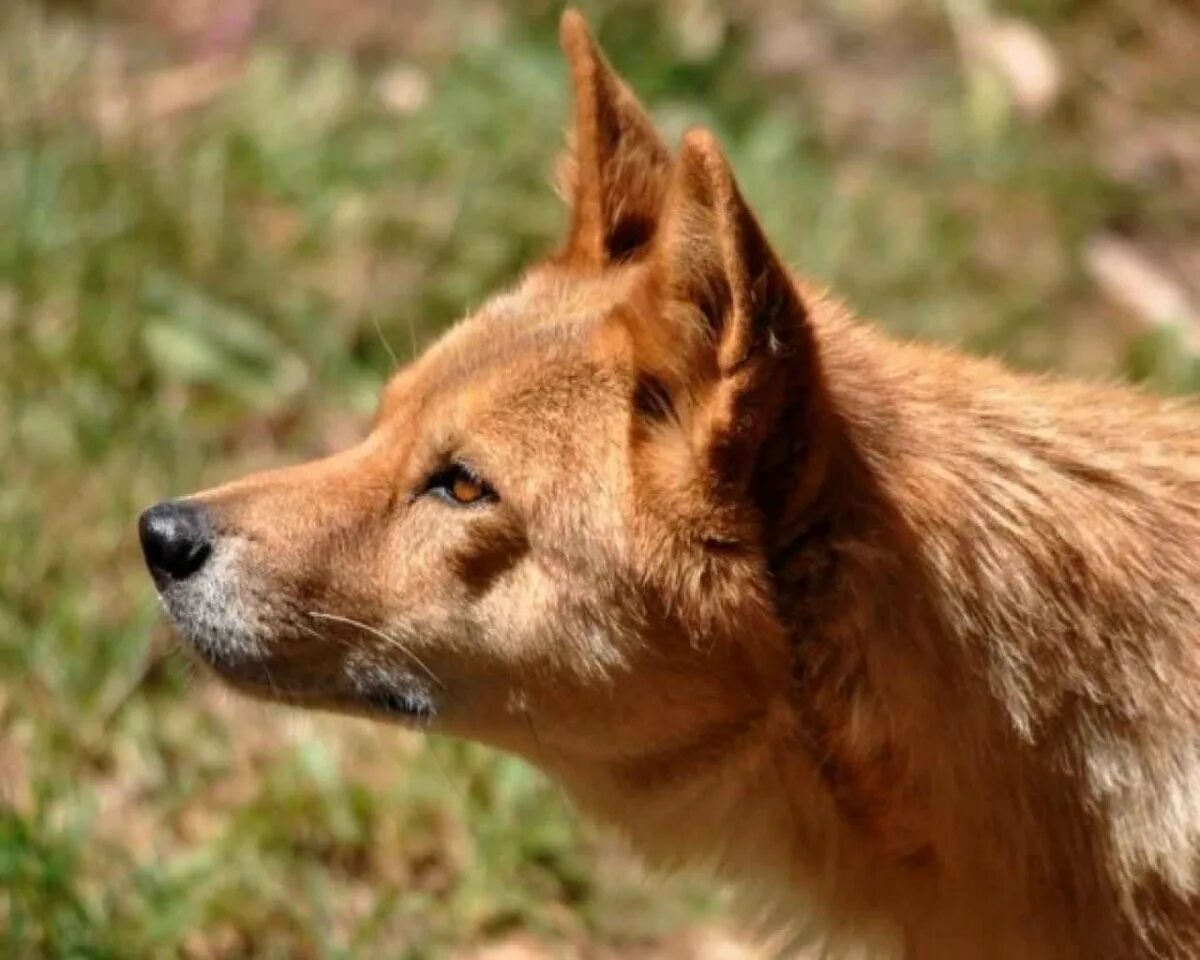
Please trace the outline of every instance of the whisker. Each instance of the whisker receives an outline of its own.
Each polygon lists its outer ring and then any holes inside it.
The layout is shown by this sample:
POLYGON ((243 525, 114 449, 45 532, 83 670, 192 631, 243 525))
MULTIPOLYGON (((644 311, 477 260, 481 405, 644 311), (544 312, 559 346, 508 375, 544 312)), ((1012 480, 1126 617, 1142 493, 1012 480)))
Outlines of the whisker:
POLYGON ((274 696, 279 697, 282 692, 276 685, 267 665, 264 663, 260 666, 268 682, 268 686, 274 696))
POLYGON ((534 744, 535 750, 546 774, 551 775, 551 779, 554 784, 561 799, 567 807, 572 806, 564 788, 557 778, 552 776, 552 769, 549 763, 549 758, 542 741, 536 730, 532 714, 528 708, 528 704, 522 695, 520 703, 520 712, 526 724, 534 744))
POLYGON ((348 617, 316 611, 308 611, 308 617, 340 623, 360 629, 399 650, 408 657, 439 687, 445 689, 444 685, 427 664, 422 660, 401 641, 397 638, 369 625, 348 617))
POLYGON ((296 622, 294 626, 308 635, 322 642, 332 640, 337 643, 350 650, 355 649, 355 645, 349 640, 335 634, 323 634, 314 628, 303 623, 296 622))
MULTIPOLYGON (((376 312, 372 308, 371 313, 371 320, 375 331, 378 337, 392 361, 393 370, 398 369, 401 365, 399 358, 386 337, 379 322, 376 312)), ((414 356, 415 354, 415 342, 414 344, 414 356)))

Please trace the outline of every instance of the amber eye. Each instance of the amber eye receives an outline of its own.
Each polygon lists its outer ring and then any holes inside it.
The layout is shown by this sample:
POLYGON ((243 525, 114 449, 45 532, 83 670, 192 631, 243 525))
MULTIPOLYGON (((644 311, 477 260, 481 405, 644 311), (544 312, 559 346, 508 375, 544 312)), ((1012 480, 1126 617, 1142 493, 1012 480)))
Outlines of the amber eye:
POLYGON ((457 501, 464 504, 473 503, 482 498, 485 492, 482 483, 475 479, 462 475, 455 477, 448 489, 452 497, 457 501))
POLYGON ((466 466, 459 464, 453 464, 430 478, 426 490, 455 505, 467 506, 479 503, 485 500, 495 499, 495 494, 490 486, 466 466))

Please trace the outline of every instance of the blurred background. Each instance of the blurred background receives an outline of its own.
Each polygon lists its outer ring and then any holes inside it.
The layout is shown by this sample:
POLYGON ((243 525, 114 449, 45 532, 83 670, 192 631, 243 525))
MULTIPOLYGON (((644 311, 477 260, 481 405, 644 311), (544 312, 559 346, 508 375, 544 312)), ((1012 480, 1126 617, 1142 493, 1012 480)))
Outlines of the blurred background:
MULTIPOLYGON (((616 841, 579 823, 558 792, 523 765, 480 749, 418 738, 383 727, 247 703, 226 695, 176 653, 139 558, 133 520, 144 505, 264 466, 327 452, 359 437, 388 371, 556 241, 565 216, 547 183, 567 119, 567 77, 556 43, 557 2, 479 0, 5 0, 0 6, 0 955, 16 958, 669 958, 752 956, 721 919, 722 894, 700 879, 647 878, 616 841)), ((1145 381, 1155 390, 1185 392, 1200 386, 1200 16, 1191 0, 758 0, 583 3, 604 46, 673 139, 692 122, 716 128, 778 248, 805 274, 828 283, 896 334, 949 340, 1029 369, 1145 381)))

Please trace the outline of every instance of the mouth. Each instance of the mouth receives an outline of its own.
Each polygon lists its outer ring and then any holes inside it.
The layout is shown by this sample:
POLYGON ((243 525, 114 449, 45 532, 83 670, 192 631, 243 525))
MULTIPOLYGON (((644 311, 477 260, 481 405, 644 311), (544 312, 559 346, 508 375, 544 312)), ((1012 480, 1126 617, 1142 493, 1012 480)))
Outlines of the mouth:
POLYGON ((184 648, 229 686, 240 693, 257 699, 304 708, 365 715, 374 718, 426 726, 436 718, 439 706, 435 693, 423 678, 370 659, 368 652, 350 652, 329 657, 306 656, 298 661, 265 652, 274 644, 255 639, 253 655, 247 653, 247 644, 239 644, 239 656, 231 657, 225 651, 225 636, 212 637, 186 630, 175 621, 184 648))
POLYGON ((265 662, 233 671, 206 662, 222 680, 242 694, 258 699, 304 708, 356 714, 414 725, 428 726, 437 716, 437 704, 433 695, 417 679, 407 675, 374 676, 368 680, 361 679, 348 666, 335 673, 349 682, 298 682, 294 679, 285 679, 286 673, 277 666, 273 671, 265 662))
POLYGON ((429 693, 410 684, 403 686, 372 686, 358 691, 357 702, 365 705, 374 712, 428 724, 434 720, 436 715, 435 701, 429 693))
POLYGON ((327 635, 327 628, 318 630, 274 609, 278 605, 262 602, 232 589, 223 569, 233 563, 218 551, 201 575, 182 582, 157 582, 159 600, 187 652, 232 688, 252 698, 308 708, 355 714, 427 727, 438 714, 438 699, 431 680, 381 659, 377 651, 366 647, 350 647, 327 635))

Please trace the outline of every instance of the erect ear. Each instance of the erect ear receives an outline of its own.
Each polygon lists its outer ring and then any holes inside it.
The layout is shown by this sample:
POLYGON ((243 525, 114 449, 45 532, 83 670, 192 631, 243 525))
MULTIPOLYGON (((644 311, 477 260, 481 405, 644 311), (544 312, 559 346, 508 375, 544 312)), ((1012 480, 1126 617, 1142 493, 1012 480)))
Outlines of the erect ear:
POLYGON ((568 153, 561 170, 562 185, 570 206, 569 234, 562 258, 573 265, 598 268, 614 262, 634 259, 646 250, 654 234, 670 170, 670 153, 637 98, 613 71, 592 38, 582 14, 568 8, 561 19, 561 42, 568 60, 574 89, 574 124, 568 153))
POLYGON ((648 300, 640 306, 632 333, 640 375, 665 386, 687 430, 689 445, 707 486, 727 490, 733 487, 760 501, 772 498, 781 479, 795 487, 805 448, 815 442, 822 413, 823 388, 814 339, 807 312, 791 276, 776 256, 739 191, 729 166, 710 132, 695 129, 686 135, 672 177, 650 263, 648 300))

